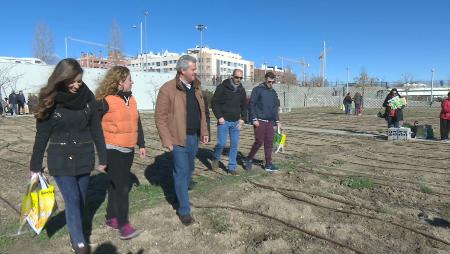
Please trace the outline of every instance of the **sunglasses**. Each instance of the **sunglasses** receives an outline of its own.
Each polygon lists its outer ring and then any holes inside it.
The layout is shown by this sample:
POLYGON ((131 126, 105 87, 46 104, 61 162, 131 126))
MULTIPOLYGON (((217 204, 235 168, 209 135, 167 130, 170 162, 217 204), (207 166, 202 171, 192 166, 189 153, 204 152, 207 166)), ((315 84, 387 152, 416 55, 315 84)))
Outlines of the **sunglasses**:
POLYGON ((242 80, 244 78, 242 77, 236 76, 232 76, 236 79, 242 80))
POLYGON ((266 82, 270 84, 275 83, 275 80, 269 80, 266 82))

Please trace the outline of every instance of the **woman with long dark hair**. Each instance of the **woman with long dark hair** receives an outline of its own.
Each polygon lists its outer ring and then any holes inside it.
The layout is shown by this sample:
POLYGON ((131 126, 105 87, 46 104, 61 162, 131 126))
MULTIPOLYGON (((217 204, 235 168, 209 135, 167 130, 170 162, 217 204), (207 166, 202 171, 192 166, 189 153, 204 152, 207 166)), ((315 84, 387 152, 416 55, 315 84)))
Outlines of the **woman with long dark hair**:
POLYGON ((387 95, 383 104, 383 107, 385 107, 385 118, 388 124, 388 128, 394 127, 399 129, 400 125, 400 121, 403 121, 403 110, 404 106, 400 107, 401 108, 392 109, 389 105, 389 100, 397 96, 402 99, 402 97, 398 92, 396 88, 393 88, 388 95, 387 95))
POLYGON ((95 168, 95 154, 94 143, 98 153, 99 161, 98 171, 103 171, 106 167, 106 148, 94 95, 82 81, 83 71, 79 63, 74 59, 63 59, 57 64, 46 85, 40 90, 38 106, 35 115, 37 120, 35 141, 30 166, 30 170, 35 173, 42 172, 44 168, 42 164, 45 150, 48 143, 47 154, 47 166, 49 174, 53 176, 63 197, 65 205, 65 215, 72 246, 76 253, 90 253, 89 245, 83 235, 82 222, 82 212, 86 197, 89 182, 90 172, 95 168))

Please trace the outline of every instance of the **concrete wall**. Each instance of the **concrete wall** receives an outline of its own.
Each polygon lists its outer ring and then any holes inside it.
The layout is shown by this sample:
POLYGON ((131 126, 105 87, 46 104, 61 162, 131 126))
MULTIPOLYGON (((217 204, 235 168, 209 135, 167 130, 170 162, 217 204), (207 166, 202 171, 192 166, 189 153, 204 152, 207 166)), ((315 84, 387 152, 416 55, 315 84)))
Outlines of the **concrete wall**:
MULTIPOLYGON (((11 77, 20 76, 14 84, 6 84, 5 89, 8 96, 12 89, 17 90, 15 91, 23 90, 26 96, 29 93, 38 93, 41 87, 45 85, 55 66, 45 66, 26 64, 18 64, 0 63, 0 70, 9 69, 7 75, 11 77)), ((132 72, 132 78, 134 82, 133 89, 133 94, 137 101, 139 109, 149 110, 154 108, 159 87, 167 81, 175 77, 175 72, 169 73, 132 72)), ((86 68, 85 69, 83 80, 94 93, 94 91, 107 70, 102 69, 86 68)), ((5 98, 4 92, 2 88, 2 94, 5 98)))
MULTIPOLYGON (((289 107, 293 108, 306 107, 338 107, 341 105, 345 91, 345 87, 300 87, 291 85, 279 84, 275 84, 274 87, 278 94, 282 107, 289 107)), ((16 91, 23 90, 25 94, 32 93, 37 93, 42 86, 46 83, 54 67, 55 66, 48 66, 25 64, 18 64, 0 63, 0 83, 2 79, 2 74, 1 70, 9 69, 7 75, 12 77, 19 75, 18 81, 5 88, 8 95, 13 87, 16 91)), ((144 110, 153 110, 156 102, 156 96, 161 85, 175 76, 175 72, 165 73, 144 72, 132 71, 132 78, 134 82, 133 89, 133 94, 137 100, 139 109, 144 110)), ((381 87, 366 87, 364 90, 364 106, 367 108, 380 108, 389 89, 381 87)), ((83 79, 92 91, 96 91, 95 90, 106 71, 102 69, 86 68, 83 79)), ((429 103, 425 101, 414 101, 408 98, 408 105, 420 107, 429 106, 429 103)), ((243 83, 249 97, 253 88, 259 84, 250 82, 243 83)), ((214 92, 216 87, 209 81, 203 82, 203 89, 209 90, 214 92)), ((352 96, 357 92, 363 93, 362 88, 350 87, 349 90, 352 96)), ((2 94, 5 98, 4 92, 2 89, 2 94)))

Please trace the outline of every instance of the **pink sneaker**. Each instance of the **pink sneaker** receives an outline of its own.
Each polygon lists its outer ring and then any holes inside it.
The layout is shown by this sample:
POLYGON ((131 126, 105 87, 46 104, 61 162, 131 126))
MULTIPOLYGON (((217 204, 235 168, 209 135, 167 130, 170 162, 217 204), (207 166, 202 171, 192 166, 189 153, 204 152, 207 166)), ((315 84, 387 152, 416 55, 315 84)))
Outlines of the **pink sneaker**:
POLYGON ((108 219, 105 221, 105 225, 115 230, 118 230, 118 222, 117 218, 113 217, 115 218, 108 219))
POLYGON ((128 240, 137 237, 143 231, 134 229, 130 223, 128 223, 126 224, 120 228, 120 239, 123 240, 128 240))

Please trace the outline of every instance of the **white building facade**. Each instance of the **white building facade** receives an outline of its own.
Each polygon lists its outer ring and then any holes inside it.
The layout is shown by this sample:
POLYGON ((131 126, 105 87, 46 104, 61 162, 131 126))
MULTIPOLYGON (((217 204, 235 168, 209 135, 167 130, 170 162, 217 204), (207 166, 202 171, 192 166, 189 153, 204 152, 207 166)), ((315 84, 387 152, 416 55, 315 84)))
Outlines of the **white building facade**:
MULTIPOLYGON (((218 79, 222 80, 231 76, 234 69, 241 69, 243 72, 245 80, 253 80, 254 76, 254 62, 243 59, 243 57, 236 53, 204 47, 201 53, 199 47, 188 49, 186 54, 193 56, 198 60, 197 66, 198 70, 197 72, 201 79, 206 80, 218 79)), ((154 54, 155 53, 140 54, 137 58, 129 60, 128 67, 133 71, 156 72, 163 73, 176 72, 176 65, 177 61, 182 54, 166 52, 154 54)))
POLYGON ((164 73, 173 72, 177 70, 175 69, 177 61, 181 55, 177 53, 171 53, 166 50, 164 53, 157 53, 155 54, 151 52, 143 54, 139 54, 137 58, 129 60, 128 68, 133 71, 143 71, 164 73))
POLYGON ((200 47, 187 49, 187 53, 194 56, 199 60, 198 66, 198 74, 204 79, 209 80, 217 78, 222 79, 229 78, 227 77, 231 76, 234 69, 241 69, 245 80, 253 80, 254 72, 254 62, 243 59, 243 57, 236 53, 216 49, 212 49, 205 47, 203 47, 200 54, 200 47))

